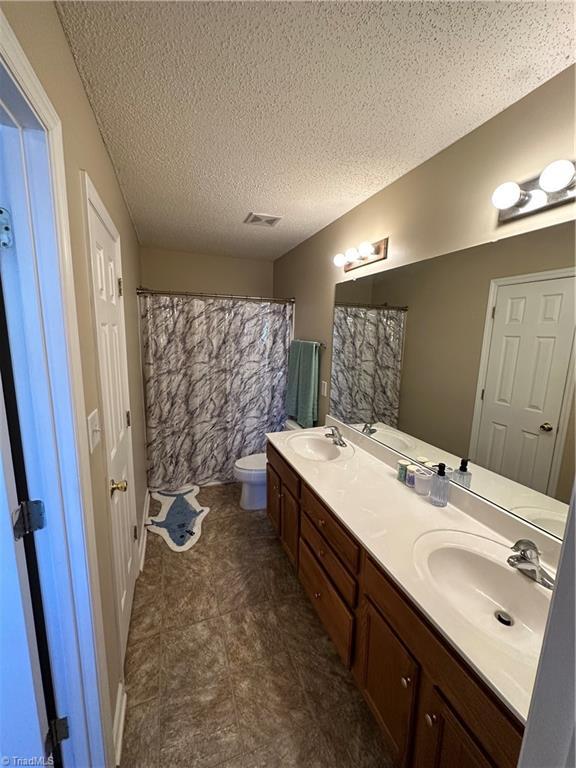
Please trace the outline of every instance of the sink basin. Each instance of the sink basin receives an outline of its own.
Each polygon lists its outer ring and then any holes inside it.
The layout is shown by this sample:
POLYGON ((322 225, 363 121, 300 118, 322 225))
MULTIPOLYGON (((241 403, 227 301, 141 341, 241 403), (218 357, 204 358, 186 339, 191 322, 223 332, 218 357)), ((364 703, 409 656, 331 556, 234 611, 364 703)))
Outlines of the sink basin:
POLYGON ((453 530, 441 530, 424 534, 415 542, 413 553, 416 568, 431 589, 456 612, 479 631, 486 640, 491 639, 503 643, 516 653, 535 657, 539 654, 549 606, 550 593, 507 564, 510 548, 505 545, 484 537, 453 530))
POLYGON ((339 447, 332 442, 331 438, 327 438, 322 434, 301 434, 289 438, 288 443, 291 449, 301 457, 308 460, 319 462, 329 462, 351 458, 354 454, 354 450, 353 446, 347 443, 346 447, 339 447))
POLYGON ((405 453, 414 449, 415 447, 414 443, 412 442, 404 436, 391 430, 384 429, 378 429, 374 436, 381 442, 393 449, 405 453))

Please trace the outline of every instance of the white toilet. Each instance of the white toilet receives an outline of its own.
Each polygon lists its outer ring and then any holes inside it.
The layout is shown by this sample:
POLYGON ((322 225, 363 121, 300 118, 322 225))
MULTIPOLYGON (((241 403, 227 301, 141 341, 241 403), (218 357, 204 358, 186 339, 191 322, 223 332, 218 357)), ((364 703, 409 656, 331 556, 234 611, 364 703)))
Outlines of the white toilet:
MULTIPOLYGON (((242 483, 240 506, 246 510, 264 509, 266 505, 266 453, 259 453, 243 457, 237 460, 234 467, 234 475, 237 480, 242 483)), ((295 421, 288 419, 285 424, 284 431, 298 430, 302 429, 295 421)))

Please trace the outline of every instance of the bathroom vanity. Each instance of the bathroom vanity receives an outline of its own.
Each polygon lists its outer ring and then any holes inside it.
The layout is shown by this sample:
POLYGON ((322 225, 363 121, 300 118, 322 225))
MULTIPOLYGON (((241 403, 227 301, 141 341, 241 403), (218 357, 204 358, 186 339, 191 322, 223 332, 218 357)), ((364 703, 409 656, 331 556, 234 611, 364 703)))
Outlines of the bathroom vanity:
POLYGON ((494 766, 513 768, 517 764, 549 601, 548 591, 508 568, 505 562, 510 540, 452 505, 439 511, 396 480, 393 461, 383 462, 347 440, 347 447, 337 450, 318 428, 293 437, 282 433, 267 435, 268 514, 308 595, 345 665, 350 668, 388 743, 396 765, 423 768, 435 766, 476 768, 494 766), (489 613, 494 626, 484 626, 486 605, 475 605, 473 591, 466 592, 466 578, 488 578, 489 587, 502 572, 502 606, 528 602, 527 615, 518 615, 516 626, 504 627, 489 613), (470 553, 471 575, 466 573, 454 552, 470 553), (485 562, 474 572, 474 551, 486 552, 485 562), (508 598, 510 589, 519 589, 518 600, 508 598), (475 625, 475 609, 481 618, 475 625))

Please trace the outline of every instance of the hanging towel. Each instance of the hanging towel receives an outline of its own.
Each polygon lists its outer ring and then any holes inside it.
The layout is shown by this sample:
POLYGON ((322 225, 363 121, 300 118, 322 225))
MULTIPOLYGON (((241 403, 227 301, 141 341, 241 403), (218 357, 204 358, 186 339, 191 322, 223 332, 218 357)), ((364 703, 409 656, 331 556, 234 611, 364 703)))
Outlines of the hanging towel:
POLYGON ((318 417, 318 387, 319 365, 319 344, 315 342, 292 340, 290 348, 288 366, 286 405, 287 415, 295 419, 301 427, 308 428, 313 426, 318 417))

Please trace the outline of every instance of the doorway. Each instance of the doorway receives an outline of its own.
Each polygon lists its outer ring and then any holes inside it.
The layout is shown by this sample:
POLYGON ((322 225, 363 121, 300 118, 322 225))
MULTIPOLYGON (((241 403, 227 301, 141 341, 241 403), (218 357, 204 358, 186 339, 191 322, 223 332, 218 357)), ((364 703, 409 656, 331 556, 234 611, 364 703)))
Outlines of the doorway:
POLYGON ((492 281, 482 355, 470 454, 474 461, 480 465, 545 494, 554 495, 568 427, 569 413, 574 391, 574 270, 558 270, 492 281))

